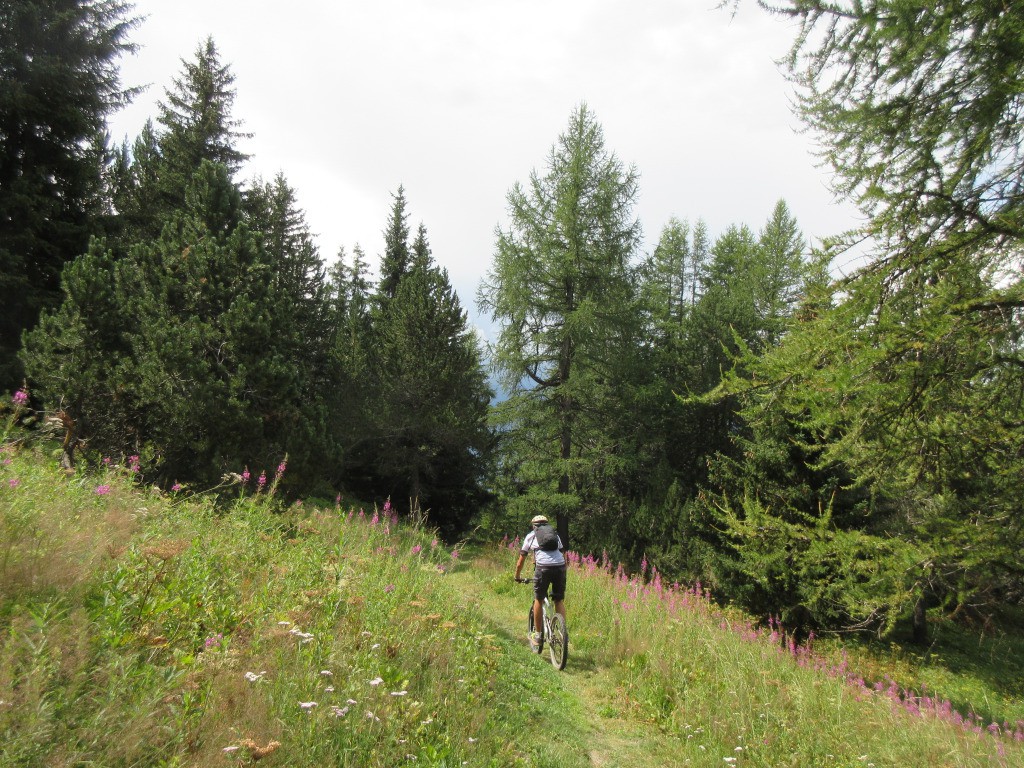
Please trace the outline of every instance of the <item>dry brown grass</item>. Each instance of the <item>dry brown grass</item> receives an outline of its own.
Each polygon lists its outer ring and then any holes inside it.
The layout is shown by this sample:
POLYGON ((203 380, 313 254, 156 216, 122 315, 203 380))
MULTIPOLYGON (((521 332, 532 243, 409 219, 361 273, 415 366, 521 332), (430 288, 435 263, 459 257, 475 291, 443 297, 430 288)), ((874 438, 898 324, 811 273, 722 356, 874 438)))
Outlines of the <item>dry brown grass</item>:
POLYGON ((129 498, 120 503, 99 505, 83 494, 65 496, 69 503, 56 505, 36 502, 30 495, 33 489, 29 487, 17 502, 0 503, 0 597, 13 598, 24 592, 40 593, 49 591, 70 592, 96 574, 104 561, 119 558, 138 529, 138 511, 129 498))

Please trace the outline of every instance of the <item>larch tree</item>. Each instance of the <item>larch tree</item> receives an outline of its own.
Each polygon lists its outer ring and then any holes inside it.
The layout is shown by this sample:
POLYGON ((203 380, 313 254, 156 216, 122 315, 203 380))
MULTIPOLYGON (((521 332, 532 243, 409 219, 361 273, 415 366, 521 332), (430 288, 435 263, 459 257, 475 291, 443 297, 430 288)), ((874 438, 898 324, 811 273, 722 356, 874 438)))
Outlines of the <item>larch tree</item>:
POLYGON ((479 305, 501 324, 492 361, 509 396, 496 410, 508 438, 518 444, 517 471, 525 496, 520 501, 524 514, 528 508, 555 514, 560 535, 569 542, 569 518, 584 508, 581 496, 591 483, 599 483, 620 455, 606 439, 613 409, 625 403, 612 389, 624 376, 619 366, 631 356, 638 315, 631 261, 637 251, 641 230, 631 211, 638 191, 638 174, 605 148, 603 131, 590 110, 583 104, 572 114, 568 127, 552 148, 544 174, 534 171, 526 185, 516 184, 508 194, 509 228, 498 230, 494 263, 479 291, 479 305))
MULTIPOLYGON (((853 526, 822 527, 816 510, 800 510, 813 522, 786 520, 792 538, 816 543, 804 588, 841 607, 849 624, 883 626, 911 617, 917 638, 924 639, 926 608, 940 605, 951 611, 1022 599, 1024 578, 1018 555, 1024 536, 1013 478, 1020 478, 1024 453, 1024 282, 1021 277, 1024 260, 1024 9, 1013 3, 790 0, 762 5, 801 24, 789 62, 802 115, 836 174, 837 190, 860 206, 867 223, 837 242, 863 241, 862 265, 830 287, 774 351, 749 364, 757 384, 733 382, 748 400, 747 416, 754 424, 771 425, 781 417, 814 455, 815 468, 839 467, 872 496, 871 514, 853 526)), ((777 520, 777 510, 755 499, 746 510, 777 520)))

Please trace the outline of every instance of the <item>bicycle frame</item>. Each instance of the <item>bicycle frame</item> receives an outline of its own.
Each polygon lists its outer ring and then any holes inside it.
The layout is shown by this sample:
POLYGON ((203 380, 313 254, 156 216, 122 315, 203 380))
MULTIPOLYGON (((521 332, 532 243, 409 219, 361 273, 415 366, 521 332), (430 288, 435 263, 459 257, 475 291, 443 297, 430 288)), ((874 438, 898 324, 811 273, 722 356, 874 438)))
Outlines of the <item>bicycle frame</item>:
MULTIPOLYGON (((543 652, 543 644, 547 642, 552 665, 561 670, 565 668, 568 655, 568 634, 564 617, 555 610, 555 605, 546 593, 541 604, 542 610, 541 639, 534 651, 539 654, 543 652)), ((535 630, 534 623, 533 601, 531 601, 528 623, 528 629, 531 633, 535 630)), ((521 583, 536 583, 536 578, 520 579, 521 583)))

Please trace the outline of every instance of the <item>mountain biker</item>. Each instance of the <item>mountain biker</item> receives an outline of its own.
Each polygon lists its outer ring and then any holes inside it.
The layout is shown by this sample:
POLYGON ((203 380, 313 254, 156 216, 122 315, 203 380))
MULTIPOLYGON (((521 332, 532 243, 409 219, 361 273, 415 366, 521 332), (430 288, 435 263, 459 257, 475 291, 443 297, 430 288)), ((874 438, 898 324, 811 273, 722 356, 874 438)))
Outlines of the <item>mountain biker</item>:
POLYGON ((550 584, 556 612, 565 618, 564 602, 566 583, 566 562, 564 556, 564 549, 561 539, 555 534, 558 549, 548 550, 542 549, 537 540, 538 527, 549 525, 545 515, 537 515, 531 521, 532 529, 523 540, 519 557, 515 569, 515 579, 519 582, 522 569, 529 553, 533 552, 535 563, 535 579, 534 588, 535 598, 533 609, 535 631, 530 639, 531 644, 536 648, 540 643, 542 636, 538 629, 542 628, 542 603, 550 584))

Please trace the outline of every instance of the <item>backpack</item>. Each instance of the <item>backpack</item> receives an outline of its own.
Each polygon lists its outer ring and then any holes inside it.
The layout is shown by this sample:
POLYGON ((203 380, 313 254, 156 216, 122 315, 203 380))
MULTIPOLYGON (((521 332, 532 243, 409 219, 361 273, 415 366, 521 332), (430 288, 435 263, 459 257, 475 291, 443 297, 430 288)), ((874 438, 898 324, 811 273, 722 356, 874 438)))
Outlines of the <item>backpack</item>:
POLYGON ((535 530, 535 538, 538 548, 545 551, 554 551, 559 549, 559 543, 557 535, 553 527, 548 524, 539 525, 535 530))

